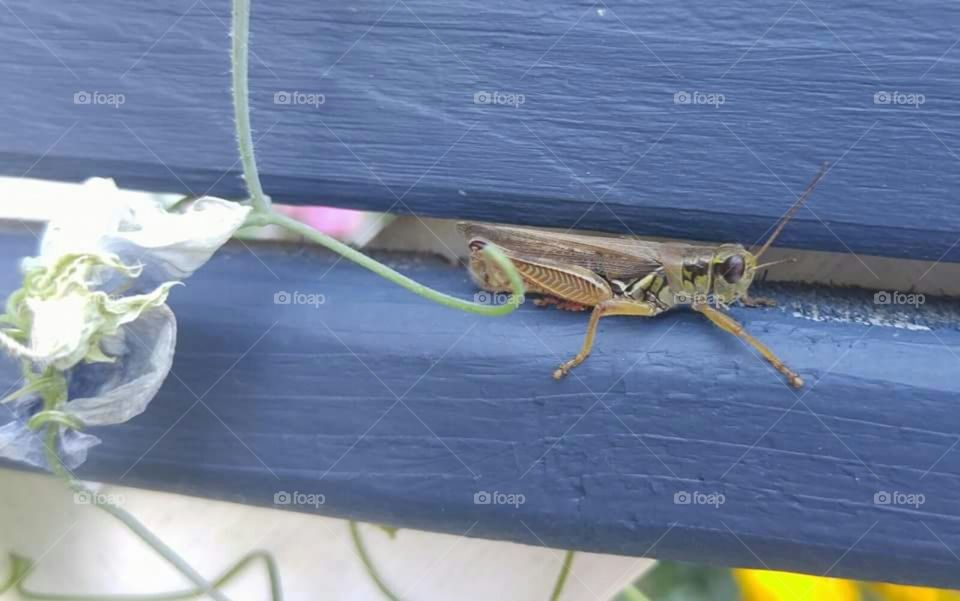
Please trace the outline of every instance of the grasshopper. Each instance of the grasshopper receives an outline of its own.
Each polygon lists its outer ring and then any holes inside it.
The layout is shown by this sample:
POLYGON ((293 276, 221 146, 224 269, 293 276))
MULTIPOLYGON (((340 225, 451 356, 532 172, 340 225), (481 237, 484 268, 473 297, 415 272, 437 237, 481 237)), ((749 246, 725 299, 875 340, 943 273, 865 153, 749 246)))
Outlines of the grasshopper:
POLYGON ((600 317, 616 315, 653 317, 681 305, 688 305, 721 329, 739 337, 758 352, 797 389, 803 386, 803 379, 790 369, 770 350, 722 310, 737 300, 747 306, 770 305, 771 301, 749 297, 748 292, 757 270, 783 261, 758 264, 758 260, 771 245, 827 172, 825 162, 819 172, 777 224, 769 238, 755 253, 738 244, 712 246, 638 240, 633 238, 582 235, 511 226, 461 222, 458 227, 468 240, 470 273, 478 287, 493 292, 510 292, 510 283, 499 269, 486 259, 482 250, 488 244, 495 244, 512 261, 522 278, 527 292, 541 296, 537 304, 556 304, 558 308, 570 310, 592 310, 582 347, 575 357, 559 366, 552 376, 558 380, 586 359, 592 349, 600 317))

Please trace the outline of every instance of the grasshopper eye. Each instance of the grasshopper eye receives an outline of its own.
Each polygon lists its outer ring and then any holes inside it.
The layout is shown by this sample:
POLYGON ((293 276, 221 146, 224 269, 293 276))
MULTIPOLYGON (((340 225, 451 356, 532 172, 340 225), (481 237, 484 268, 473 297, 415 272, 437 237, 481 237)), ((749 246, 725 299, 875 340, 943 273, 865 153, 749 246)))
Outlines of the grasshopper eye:
POLYGON ((731 255, 722 262, 720 266, 719 273, 724 280, 730 284, 734 284, 740 281, 744 275, 745 265, 744 259, 739 255, 731 255))

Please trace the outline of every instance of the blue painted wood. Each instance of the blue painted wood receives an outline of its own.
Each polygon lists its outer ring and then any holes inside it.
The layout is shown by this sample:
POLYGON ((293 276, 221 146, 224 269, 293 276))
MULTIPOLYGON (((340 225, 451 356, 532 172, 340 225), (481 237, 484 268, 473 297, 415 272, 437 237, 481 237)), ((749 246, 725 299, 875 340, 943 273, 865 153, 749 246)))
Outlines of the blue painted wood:
MULTIPOLYGON (((324 505, 282 505, 288 509, 446 532, 567 548, 945 586, 960 586, 955 554, 960 548, 960 468, 957 360, 960 349, 956 302, 930 300, 914 321, 927 323, 933 331, 844 323, 842 316, 876 315, 867 293, 769 289, 787 308, 771 310, 733 309, 733 313, 813 385, 797 394, 742 344, 687 312, 650 320, 612 318, 603 322, 594 354, 565 381, 552 381, 551 370, 578 348, 585 328, 585 315, 531 307, 501 319, 482 318, 431 305, 323 252, 292 247, 230 246, 170 297, 180 325, 174 372, 146 413, 126 424, 93 431, 104 440, 79 472, 86 478, 269 506, 278 492, 324 495, 324 505), (281 291, 325 295, 320 306, 273 304, 281 291), (521 505, 475 504, 475 496, 483 492, 525 496, 521 505), (902 503, 911 495, 925 495, 921 506, 874 503, 883 491, 902 503), (723 494, 719 506, 680 503, 686 494, 699 503, 723 494), (793 316, 813 310, 822 322, 793 316)), ((475 293, 464 271, 432 260, 392 255, 389 262, 423 283, 464 296, 475 293)), ((15 258, 32 252, 33 240, 24 235, 0 237, 0 292, 16 287, 15 258)), ((15 367, 4 361, 0 387, 12 385, 15 367)))
MULTIPOLYGON (((615 2, 572 0, 530 4, 496 0, 371 0, 359 3, 255 2, 251 66, 253 118, 265 188, 278 200, 546 225, 743 242, 758 240, 824 159, 837 163, 811 206, 784 235, 783 245, 924 259, 960 260, 960 212, 953 210, 960 183, 960 136, 957 28, 960 4, 927 0, 830 3, 826 0, 769 1, 615 2), (724 104, 700 104, 723 95, 724 104)), ((66 179, 113 175, 130 187, 242 195, 231 126, 226 0, 176 0, 149 7, 119 0, 79 3, 8 0, 0 14, 0 44, 4 83, 0 91, 0 173, 66 179), (110 95, 123 95, 124 104, 109 105, 110 95)))

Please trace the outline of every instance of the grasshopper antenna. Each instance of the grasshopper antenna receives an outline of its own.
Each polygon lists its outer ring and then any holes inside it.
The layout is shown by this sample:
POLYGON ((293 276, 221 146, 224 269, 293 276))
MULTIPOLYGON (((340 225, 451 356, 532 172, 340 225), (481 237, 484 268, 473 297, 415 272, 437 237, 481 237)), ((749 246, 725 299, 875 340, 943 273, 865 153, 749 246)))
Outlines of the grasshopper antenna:
POLYGON ((823 162, 818 173, 808 185, 790 208, 782 218, 774 231, 757 253, 754 253, 756 258, 759 258, 771 245, 779 235, 785 226, 792 218, 799 209, 807 200, 817 185, 827 172, 828 162, 823 162))
POLYGON ((759 271, 760 269, 779 264, 788 263, 793 263, 797 261, 797 257, 791 257, 783 259, 769 262, 757 265, 754 268, 755 271, 759 271))

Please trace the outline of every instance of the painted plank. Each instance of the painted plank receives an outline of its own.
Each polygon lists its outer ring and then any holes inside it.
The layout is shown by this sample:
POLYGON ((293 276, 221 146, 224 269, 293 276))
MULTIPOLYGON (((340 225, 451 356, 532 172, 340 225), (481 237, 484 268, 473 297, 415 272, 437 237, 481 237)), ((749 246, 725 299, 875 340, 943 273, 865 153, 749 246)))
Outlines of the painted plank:
MULTIPOLYGON (((617 2, 573 0, 531 4, 492 0, 372 0, 358 4, 254 3, 251 100, 263 180, 275 199, 399 212, 750 243, 762 236, 824 159, 836 164, 811 207, 783 237, 789 246, 933 260, 960 261, 960 213, 949 209, 960 183, 960 128, 957 32, 960 4, 924 0, 833 3, 822 0, 771 1, 617 2)), ((149 7, 113 0, 91 4, 9 1, 0 17, 0 45, 5 85, 0 88, 0 173, 73 180, 100 174, 137 188, 242 195, 231 126, 226 0, 177 0, 149 7)))
MULTIPOLYGON (((797 395, 738 341, 684 311, 648 321, 613 318, 602 325, 595 353, 562 383, 550 379, 553 367, 580 347, 586 316, 530 306, 504 319, 481 318, 433 306, 325 253, 295 247, 229 246, 171 297, 181 333, 173 372, 147 412, 124 425, 94 431, 104 440, 79 473, 86 478, 271 507, 280 492, 300 501, 280 508, 451 533, 566 548, 946 586, 960 586, 955 554, 960 548, 960 468, 957 363, 960 350, 956 303, 929 299, 922 312, 902 307, 897 322, 874 306, 870 294, 769 287, 760 291, 780 297, 782 309, 732 311, 752 332, 775 349, 812 384, 797 395), (323 305, 274 304, 279 292, 323 295, 323 305)), ((390 255, 390 263, 426 284, 468 297, 475 293, 463 270, 411 256, 390 255)), ((15 258, 31 252, 33 241, 27 235, 0 239, 0 291, 16 287, 15 258)), ((0 386, 13 384, 14 367, 4 362, 0 386)))

